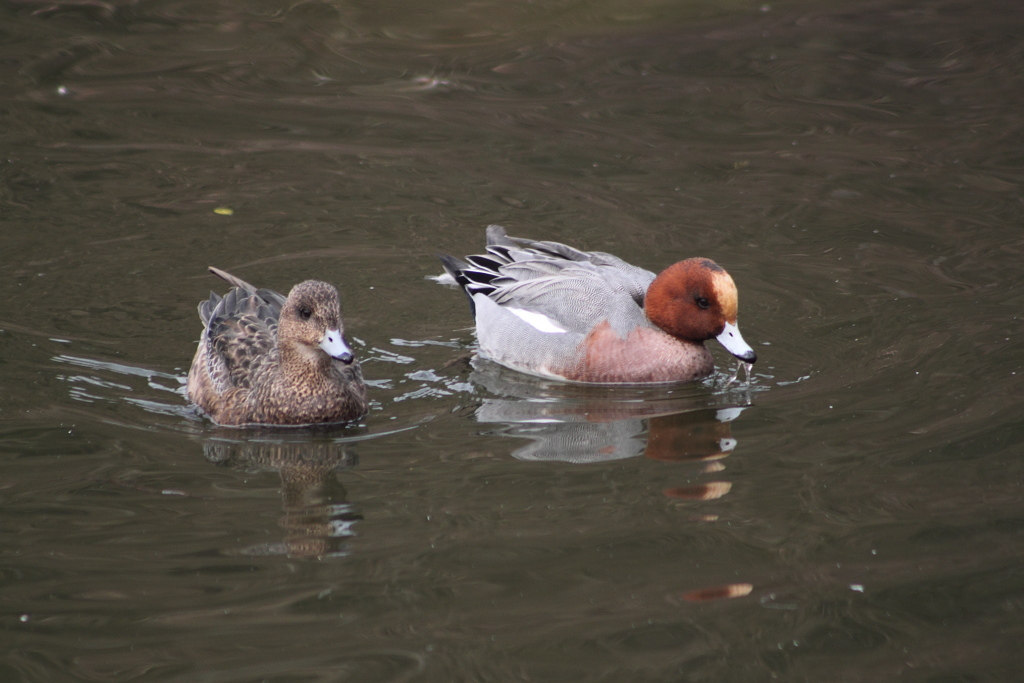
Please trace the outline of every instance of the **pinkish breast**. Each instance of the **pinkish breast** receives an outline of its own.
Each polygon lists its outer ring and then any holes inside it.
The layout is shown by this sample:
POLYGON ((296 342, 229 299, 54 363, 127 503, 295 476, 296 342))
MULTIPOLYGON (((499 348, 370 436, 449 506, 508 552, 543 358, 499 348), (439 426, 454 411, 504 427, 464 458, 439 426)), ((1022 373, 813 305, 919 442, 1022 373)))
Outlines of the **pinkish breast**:
POLYGON ((581 344, 579 364, 565 373, 566 380, 599 383, 647 383, 692 381, 709 375, 714 369, 713 359, 709 351, 701 344, 676 338, 654 327, 640 327, 632 330, 624 339, 605 321, 593 328, 581 344))

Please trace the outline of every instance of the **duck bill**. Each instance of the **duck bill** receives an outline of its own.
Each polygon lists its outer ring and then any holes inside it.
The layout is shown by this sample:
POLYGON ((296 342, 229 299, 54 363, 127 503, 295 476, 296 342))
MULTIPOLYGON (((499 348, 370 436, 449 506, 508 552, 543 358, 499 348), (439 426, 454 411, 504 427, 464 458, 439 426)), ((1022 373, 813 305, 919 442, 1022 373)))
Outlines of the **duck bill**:
POLYGON ((756 360, 756 355, 752 348, 745 342, 736 323, 734 322, 726 322, 723 330, 716 338, 730 353, 739 359, 748 363, 754 363, 756 360))
POLYGON ((345 341, 339 329, 327 329, 320 344, 321 349, 334 359, 346 364, 350 364, 354 359, 354 355, 352 351, 345 341))

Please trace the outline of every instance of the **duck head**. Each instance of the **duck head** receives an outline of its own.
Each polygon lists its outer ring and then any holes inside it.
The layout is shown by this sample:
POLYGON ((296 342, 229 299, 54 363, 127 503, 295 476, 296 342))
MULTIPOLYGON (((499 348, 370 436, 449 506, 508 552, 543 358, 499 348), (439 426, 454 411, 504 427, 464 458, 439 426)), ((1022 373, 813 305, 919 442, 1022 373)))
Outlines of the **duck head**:
POLYGON ((706 258, 691 258, 669 266, 657 276, 647 290, 644 307, 650 321, 673 336, 698 343, 715 337, 732 355, 750 364, 756 361, 756 353, 743 339, 737 324, 738 296, 736 286, 727 272, 715 262, 706 258))
POLYGON ((333 359, 348 365, 354 361, 354 354, 344 338, 344 330, 342 325, 338 292, 335 287, 323 282, 311 280, 296 284, 289 293, 279 318, 278 337, 281 342, 293 344, 315 356, 321 352, 333 359))

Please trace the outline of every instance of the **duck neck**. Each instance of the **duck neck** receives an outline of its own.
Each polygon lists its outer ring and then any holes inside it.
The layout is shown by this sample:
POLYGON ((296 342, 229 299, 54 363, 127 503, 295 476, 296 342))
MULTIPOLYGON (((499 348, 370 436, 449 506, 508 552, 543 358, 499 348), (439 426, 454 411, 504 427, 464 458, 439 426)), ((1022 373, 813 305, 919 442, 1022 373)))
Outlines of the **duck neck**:
POLYGON ((291 342, 282 342, 279 346, 281 376, 303 378, 303 381, 308 381, 310 369, 316 369, 318 375, 330 367, 330 358, 318 349, 313 349, 303 344, 291 342))

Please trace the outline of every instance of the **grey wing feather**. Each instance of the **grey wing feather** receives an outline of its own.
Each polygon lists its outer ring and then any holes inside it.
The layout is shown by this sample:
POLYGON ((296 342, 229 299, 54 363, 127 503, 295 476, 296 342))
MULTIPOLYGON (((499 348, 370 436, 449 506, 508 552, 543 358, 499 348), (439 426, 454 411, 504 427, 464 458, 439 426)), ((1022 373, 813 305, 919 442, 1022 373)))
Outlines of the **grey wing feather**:
POLYGON ((613 255, 602 252, 585 252, 560 243, 509 237, 501 225, 488 225, 487 230, 487 255, 470 256, 464 261, 448 256, 441 256, 446 272, 464 289, 472 302, 474 295, 484 294, 500 305, 526 308, 571 325, 574 320, 580 324, 607 317, 616 328, 643 316, 642 309, 647 289, 656 277, 654 273, 632 265, 613 255))
POLYGON ((488 251, 493 257, 504 260, 505 264, 498 269, 500 273, 519 279, 526 279, 553 273, 558 269, 593 266, 605 278, 615 282, 617 287, 623 288, 637 304, 642 306, 647 289, 656 276, 650 271, 633 265, 612 254, 601 252, 585 252, 560 243, 547 241, 534 241, 522 238, 509 237, 502 226, 490 225, 487 229, 488 251))
POLYGON ((207 326, 212 316, 214 311, 222 299, 219 295, 211 291, 209 300, 199 302, 198 309, 200 317, 205 327, 207 326))
POLYGON ((618 331, 627 331, 646 321, 643 310, 631 296, 626 288, 588 269, 565 269, 557 275, 520 281, 499 287, 489 297, 499 305, 524 309, 543 314, 556 323, 570 330, 588 330, 595 321, 606 320, 618 331))

